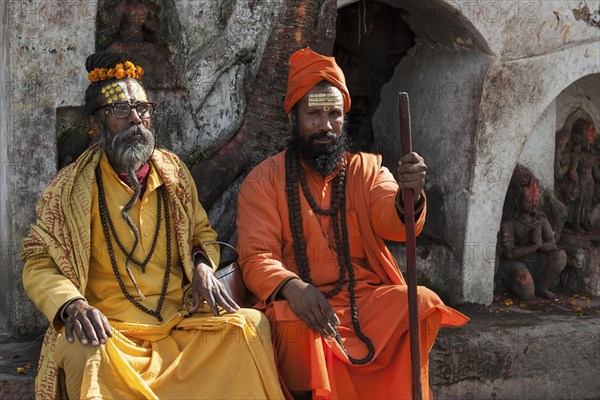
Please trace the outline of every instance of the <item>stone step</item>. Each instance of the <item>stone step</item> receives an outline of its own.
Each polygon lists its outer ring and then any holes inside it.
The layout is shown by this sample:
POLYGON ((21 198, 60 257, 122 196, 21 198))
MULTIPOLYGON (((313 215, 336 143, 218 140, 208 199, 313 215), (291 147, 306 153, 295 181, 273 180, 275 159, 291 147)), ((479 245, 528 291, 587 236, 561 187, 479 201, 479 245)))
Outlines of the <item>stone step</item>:
MULTIPOLYGON (((464 307, 459 310, 472 318, 466 326, 459 328, 443 328, 430 355, 430 380, 436 399, 476 400, 483 399, 529 400, 540 399, 600 399, 600 317, 598 310, 588 309, 588 316, 564 313, 551 314, 544 310, 521 310, 516 303, 513 307, 464 307)), ((40 346, 40 341, 0 343, 0 399, 33 399, 33 384, 40 346)))
POLYGON ((517 311, 498 311, 498 307, 460 309, 472 319, 466 326, 458 328, 443 328, 430 355, 430 382, 437 399, 458 399, 462 400, 479 399, 533 400, 538 399, 600 399, 600 318, 596 309, 588 309, 588 316, 569 314, 549 314, 543 310, 523 311, 515 304, 517 311))
POLYGON ((29 400, 34 399, 34 383, 41 344, 40 340, 24 342, 13 342, 0 344, 0 399, 23 400, 29 400))

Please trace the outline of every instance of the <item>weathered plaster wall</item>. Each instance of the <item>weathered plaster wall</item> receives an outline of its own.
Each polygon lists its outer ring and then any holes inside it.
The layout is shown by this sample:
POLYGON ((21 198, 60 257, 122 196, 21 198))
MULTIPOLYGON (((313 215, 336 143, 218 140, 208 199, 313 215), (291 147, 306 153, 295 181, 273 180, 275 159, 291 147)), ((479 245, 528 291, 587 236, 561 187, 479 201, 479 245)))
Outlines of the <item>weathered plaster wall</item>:
POLYGON ((393 169, 400 157, 397 94, 404 90, 410 94, 413 134, 413 149, 424 157, 428 166, 427 192, 428 196, 428 220, 422 235, 428 238, 428 243, 420 242, 431 251, 419 260, 419 268, 435 286, 445 288, 449 302, 458 302, 461 298, 462 279, 459 266, 469 260, 463 260, 464 246, 462 239, 465 233, 465 211, 468 205, 469 189, 473 160, 474 133, 477 125, 479 104, 486 72, 491 58, 485 54, 468 51, 456 51, 419 45, 404 58, 398 66, 391 81, 382 90, 382 101, 373 119, 376 140, 372 151, 383 154, 384 164, 393 169))
POLYGON ((571 114, 578 109, 583 109, 592 119, 596 127, 597 135, 600 130, 600 74, 596 74, 583 77, 572 84, 559 94, 556 100, 556 129, 558 130, 562 128, 571 114))
POLYGON ((554 191, 554 159, 556 131, 556 101, 553 101, 543 113, 529 137, 518 159, 518 164, 522 165, 530 169, 539 180, 544 188, 551 191, 554 191))
MULTIPOLYGON (((2 83, 0 99, 0 247, 0 282, 8 282, 11 269, 7 267, 13 258, 12 251, 11 230, 7 229, 10 224, 8 209, 8 201, 10 189, 7 179, 9 175, 10 167, 8 155, 9 149, 8 145, 10 132, 10 103, 8 100, 6 83, 10 74, 10 66, 8 62, 9 42, 7 18, 8 1, 0 4, 0 32, 3 39, 0 44, 0 82, 2 83)), ((0 326, 8 326, 10 322, 9 319, 9 311, 13 303, 11 293, 8 289, 6 290, 0 290, 0 326)))
POLYGON ((35 309, 24 293, 21 281, 22 264, 19 258, 21 238, 27 233, 34 216, 34 204, 43 189, 56 172, 56 107, 80 105, 85 85, 85 75, 81 68, 86 56, 94 51, 95 5, 89 2, 78 3, 36 2, 3 2, 6 14, 6 34, 2 42, 7 44, 7 69, 3 81, 10 114, 6 121, 9 125, 6 143, 2 151, 6 151, 10 173, 6 175, 5 187, 9 193, 4 206, 7 218, 2 221, 1 231, 8 241, 2 271, 3 275, 0 290, 7 299, 0 305, 3 318, 0 328, 0 337, 28 334, 39 331, 47 323, 35 309))

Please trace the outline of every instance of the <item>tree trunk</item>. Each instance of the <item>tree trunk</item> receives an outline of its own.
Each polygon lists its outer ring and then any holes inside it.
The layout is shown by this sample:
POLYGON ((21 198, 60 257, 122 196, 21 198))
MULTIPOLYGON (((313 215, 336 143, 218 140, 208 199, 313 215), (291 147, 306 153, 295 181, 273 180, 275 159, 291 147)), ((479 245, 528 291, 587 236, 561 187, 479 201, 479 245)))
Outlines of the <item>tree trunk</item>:
MULTIPOLYGON (((236 180, 245 175, 259 162, 283 148, 290 132, 288 120, 282 106, 287 87, 287 80, 290 55, 298 49, 309 46, 314 50, 326 54, 331 54, 335 37, 335 24, 337 9, 335 0, 286 0, 286 5, 269 37, 255 82, 249 89, 249 98, 247 110, 243 123, 236 135, 228 142, 191 167, 192 174, 197 184, 201 201, 205 208, 209 209, 218 204, 221 197, 236 180)), ((227 221, 231 225, 234 221, 227 221)))

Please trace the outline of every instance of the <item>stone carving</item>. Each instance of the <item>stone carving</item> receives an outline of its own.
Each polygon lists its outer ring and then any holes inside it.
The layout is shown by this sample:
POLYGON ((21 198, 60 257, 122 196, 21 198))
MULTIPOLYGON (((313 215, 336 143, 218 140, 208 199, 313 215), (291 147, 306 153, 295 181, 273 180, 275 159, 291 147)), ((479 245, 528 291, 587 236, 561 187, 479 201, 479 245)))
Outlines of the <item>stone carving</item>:
POLYGON ((596 231, 600 229, 596 208, 600 206, 600 200, 597 189, 600 185, 600 153, 596 144, 596 133, 593 123, 585 118, 577 118, 569 132, 565 129, 559 131, 557 139, 555 166, 555 176, 557 184, 556 188, 560 198, 569 210, 568 219, 566 228, 579 233, 596 231))
POLYGON ((597 295, 600 287, 600 229, 600 141, 596 136, 596 130, 591 118, 581 109, 577 109, 570 115, 562 129, 557 132, 555 162, 555 192, 568 210, 568 217, 558 244, 567 253, 567 265, 561 276, 561 282, 568 290, 585 292, 597 295))
POLYGON ((500 230, 500 236, 502 251, 499 262, 498 277, 503 286, 523 300, 531 300, 536 295, 546 298, 552 299, 556 297, 551 290, 558 282, 559 275, 566 265, 566 253, 557 247, 555 240, 555 234, 549 221, 545 214, 539 210, 540 202, 540 184, 529 170, 517 165, 511 181, 505 202, 505 211, 500 230))
POLYGON ((129 0, 125 1, 113 0, 105 0, 99 2, 98 13, 98 44, 100 48, 108 51, 123 52, 130 54, 139 65, 143 65, 145 72, 145 82, 147 87, 154 89, 174 88, 176 84, 176 78, 175 69, 171 63, 168 47, 161 29, 161 22, 159 18, 162 14, 163 1, 153 0, 129 0))

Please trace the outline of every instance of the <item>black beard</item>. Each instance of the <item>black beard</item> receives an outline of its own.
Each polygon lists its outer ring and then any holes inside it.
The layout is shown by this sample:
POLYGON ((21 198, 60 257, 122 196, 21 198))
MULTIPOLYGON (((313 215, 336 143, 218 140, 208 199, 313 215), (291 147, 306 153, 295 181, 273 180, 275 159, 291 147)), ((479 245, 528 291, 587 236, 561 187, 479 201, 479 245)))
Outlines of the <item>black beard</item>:
POLYGON ((344 154, 348 148, 348 137, 344 128, 339 137, 333 132, 319 132, 311 134, 306 140, 299 135, 299 127, 295 123, 292 129, 292 138, 289 147, 298 151, 302 158, 310 168, 323 176, 326 176, 334 172, 344 154), (327 144, 315 144, 314 141, 319 139, 330 138, 331 142, 327 144))
POLYGON ((103 144, 112 167, 118 172, 127 172, 132 168, 135 172, 148 161, 152 154, 154 149, 154 136, 152 132, 141 125, 133 125, 116 134, 109 142, 104 135, 103 144), (142 137, 135 139, 131 137, 135 134, 140 134, 142 137))

